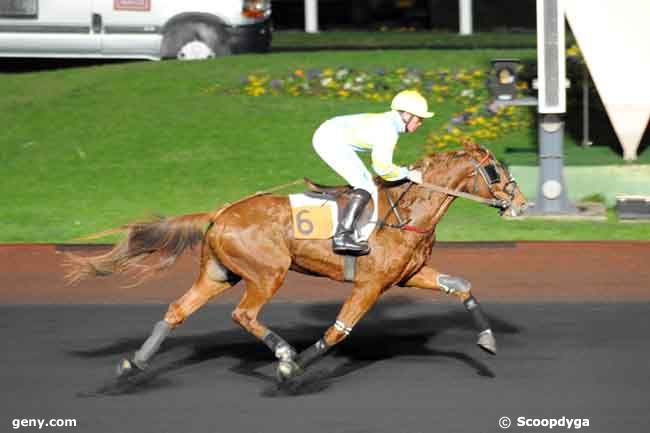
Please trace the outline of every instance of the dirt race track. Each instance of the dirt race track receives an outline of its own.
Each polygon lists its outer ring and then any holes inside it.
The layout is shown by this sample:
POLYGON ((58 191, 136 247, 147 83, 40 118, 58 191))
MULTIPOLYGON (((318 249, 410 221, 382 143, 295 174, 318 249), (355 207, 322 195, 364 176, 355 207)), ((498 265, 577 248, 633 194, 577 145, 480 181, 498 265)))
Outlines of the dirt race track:
MULTIPOLYGON (((430 265, 444 273, 461 276, 472 282, 474 295, 480 300, 516 302, 545 301, 583 301, 650 300, 650 242, 522 242, 484 243, 439 243, 434 247, 430 265)), ((64 285, 61 265, 64 251, 91 256, 107 250, 105 246, 40 245, 2 245, 0 249, 0 303, 24 304, 161 303, 167 304, 183 294, 190 286, 198 270, 198 257, 187 255, 168 273, 135 289, 126 287, 131 281, 118 278, 93 279, 72 287, 64 285)), ((276 301, 341 301, 350 290, 349 285, 325 279, 290 272, 287 280, 274 299, 276 301)), ((393 288, 386 296, 406 296, 424 300, 440 298, 437 294, 411 289, 393 288)), ((213 302, 222 303, 235 303, 242 295, 242 282, 213 302)))
MULTIPOLYGON (((469 279, 491 322, 500 349, 496 358, 481 352, 475 345, 476 335, 469 316, 456 301, 416 289, 394 289, 358 324, 351 336, 295 382, 279 386, 274 379, 274 360, 267 348, 230 322, 230 311, 241 293, 241 286, 195 314, 168 338, 146 374, 128 383, 115 383, 112 371, 121 357, 137 349, 166 310, 166 305, 190 286, 197 267, 191 256, 165 276, 134 290, 123 287, 126 280, 95 280, 73 287, 63 285, 60 252, 98 253, 103 247, 1 245, 0 250, 0 340, 5 345, 0 360, 0 431, 53 431, 101 433, 211 433, 314 432, 318 433, 537 432, 579 431, 605 433, 648 432, 650 387, 648 329, 650 313, 650 242, 523 243, 443 244, 436 246, 431 264, 442 271, 469 279), (13 427, 22 419, 76 419, 77 427, 13 427), (503 417, 509 417, 512 425, 504 430, 498 424, 503 417)), ((300 350, 313 343, 333 321, 350 286, 292 273, 272 304, 264 310, 261 319, 300 350)))

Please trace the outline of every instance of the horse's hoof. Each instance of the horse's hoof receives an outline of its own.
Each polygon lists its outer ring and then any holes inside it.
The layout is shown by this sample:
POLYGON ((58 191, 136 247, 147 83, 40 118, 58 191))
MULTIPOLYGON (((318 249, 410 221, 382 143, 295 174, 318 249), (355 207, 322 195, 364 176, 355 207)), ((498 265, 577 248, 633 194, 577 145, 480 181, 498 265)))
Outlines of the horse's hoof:
POLYGON ((300 367, 295 361, 291 360, 283 360, 279 361, 277 369, 277 375, 278 379, 282 382, 296 377, 300 375, 303 371, 300 367))
POLYGON ((122 358, 119 363, 116 370, 117 378, 120 379, 132 377, 144 371, 144 370, 137 366, 133 361, 126 358, 122 358))
POLYGON ((492 332, 490 329, 480 332, 478 339, 477 344, 480 348, 493 355, 496 355, 497 351, 496 342, 492 332))

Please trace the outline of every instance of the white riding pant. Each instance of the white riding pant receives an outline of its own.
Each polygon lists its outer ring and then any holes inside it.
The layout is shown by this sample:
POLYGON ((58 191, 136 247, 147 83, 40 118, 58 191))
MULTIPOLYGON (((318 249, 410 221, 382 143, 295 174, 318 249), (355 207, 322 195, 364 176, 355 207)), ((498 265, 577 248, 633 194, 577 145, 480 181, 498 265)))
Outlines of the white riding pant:
MULTIPOLYGON (((375 205, 371 221, 377 221, 378 204, 378 191, 371 174, 357 154, 353 146, 346 141, 344 134, 336 125, 333 125, 329 122, 324 122, 317 130, 314 134, 312 142, 316 152, 321 158, 325 162, 354 188, 359 188, 369 192, 375 205)), ((374 222, 367 225, 360 230, 361 237, 367 239, 374 228, 374 222)))
POLYGON ((344 133, 335 125, 333 125, 329 122, 326 122, 318 128, 313 137, 313 147, 322 160, 328 164, 331 168, 351 185, 355 188, 360 188, 365 190, 375 197, 377 189, 371 174, 357 154, 353 146, 345 141, 344 133))

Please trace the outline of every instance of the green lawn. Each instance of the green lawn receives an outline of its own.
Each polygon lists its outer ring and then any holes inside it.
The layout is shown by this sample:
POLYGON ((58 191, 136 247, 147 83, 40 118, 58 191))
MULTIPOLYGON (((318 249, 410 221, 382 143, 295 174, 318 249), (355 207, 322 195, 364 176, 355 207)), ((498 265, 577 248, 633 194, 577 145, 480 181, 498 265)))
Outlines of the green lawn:
MULTIPOLYGON (((172 215, 211 209, 249 193, 273 187, 307 175, 327 183, 338 180, 310 148, 311 135, 320 122, 336 114, 385 110, 385 105, 357 99, 341 101, 304 97, 278 96, 254 97, 205 92, 215 84, 225 88, 239 85, 241 78, 252 71, 283 75, 297 68, 347 67, 365 69, 374 67, 465 68, 486 66, 493 57, 532 57, 534 51, 419 51, 366 51, 232 56, 205 62, 149 62, 121 64, 18 75, 0 75, 0 93, 2 181, 0 191, 4 203, 0 208, 0 242, 68 242, 73 238, 116 226, 153 213, 172 215)), ((440 227, 440 240, 559 239, 650 239, 650 225, 608 223, 506 222, 499 220, 493 210, 458 202, 440 227)), ((405 164, 420 157, 427 128, 435 128, 447 121, 457 107, 447 105, 435 107, 438 114, 420 133, 402 139, 395 159, 405 164)), ((531 148, 530 132, 522 132, 488 145, 507 158, 506 147, 531 148)))
POLYGON ((301 31, 282 31, 273 33, 273 49, 302 48, 360 47, 371 49, 377 47, 444 48, 521 48, 536 48, 536 33, 478 33, 466 36, 449 33, 425 31, 377 31, 373 32, 363 31, 342 31, 307 34, 301 31))

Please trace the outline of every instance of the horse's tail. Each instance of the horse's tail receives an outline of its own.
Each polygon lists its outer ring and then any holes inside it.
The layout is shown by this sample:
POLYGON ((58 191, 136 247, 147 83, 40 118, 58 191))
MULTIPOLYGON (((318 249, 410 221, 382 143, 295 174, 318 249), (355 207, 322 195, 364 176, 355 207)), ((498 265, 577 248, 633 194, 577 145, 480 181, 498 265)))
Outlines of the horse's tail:
POLYGON ((118 243, 107 253, 92 257, 83 257, 71 254, 66 254, 64 265, 66 269, 65 281, 69 284, 73 284, 90 277, 111 275, 117 273, 135 272, 139 278, 135 284, 139 284, 147 278, 171 267, 186 250, 194 247, 203 239, 206 228, 220 212, 215 212, 191 214, 168 218, 160 218, 128 224, 118 229, 105 232, 107 234, 118 232, 127 232, 126 237, 118 243))

